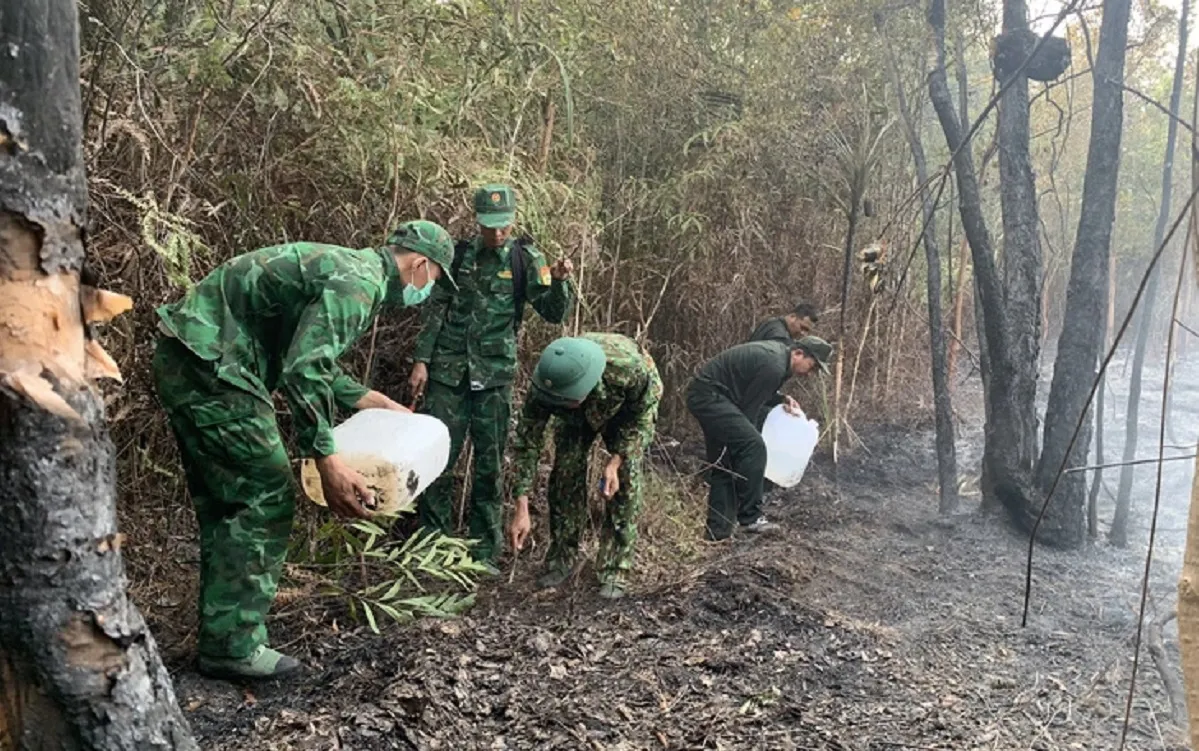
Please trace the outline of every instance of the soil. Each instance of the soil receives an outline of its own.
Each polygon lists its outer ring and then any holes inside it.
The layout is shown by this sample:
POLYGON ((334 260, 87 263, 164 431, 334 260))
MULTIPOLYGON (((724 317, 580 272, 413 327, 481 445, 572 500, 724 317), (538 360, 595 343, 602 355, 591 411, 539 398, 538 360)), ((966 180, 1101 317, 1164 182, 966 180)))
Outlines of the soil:
MULTIPOLYGON (((869 751, 900 749, 1118 749, 1131 677, 1144 549, 1118 550, 1099 544, 1071 552, 1037 549, 1028 626, 1021 625, 1027 542, 995 517, 978 511, 978 493, 963 487, 966 514, 938 519, 931 435, 925 430, 877 428, 841 467, 837 484, 827 462, 815 461, 798 489, 775 492, 767 511, 783 531, 703 547, 699 563, 642 575, 628 599, 612 603, 597 599, 594 575, 585 567, 560 592, 534 592, 535 567, 522 561, 514 578, 484 585, 477 606, 465 617, 389 629, 381 636, 322 623, 294 648, 311 666, 305 677, 274 686, 246 687, 200 678, 186 660, 173 665, 180 701, 206 749, 817 749, 869 751)), ((1186 749, 1159 672, 1143 648, 1125 749, 1186 749)), ((1147 621, 1171 611, 1182 535, 1160 537, 1147 621)), ((976 476, 981 427, 969 419, 959 441, 962 477, 976 476)), ((1177 641, 1172 625, 1163 629, 1168 670, 1177 671, 1177 641)), ((1186 503, 1167 506, 1162 527, 1184 528, 1186 503)), ((1185 490, 1190 463, 1175 462, 1173 491, 1185 490)))

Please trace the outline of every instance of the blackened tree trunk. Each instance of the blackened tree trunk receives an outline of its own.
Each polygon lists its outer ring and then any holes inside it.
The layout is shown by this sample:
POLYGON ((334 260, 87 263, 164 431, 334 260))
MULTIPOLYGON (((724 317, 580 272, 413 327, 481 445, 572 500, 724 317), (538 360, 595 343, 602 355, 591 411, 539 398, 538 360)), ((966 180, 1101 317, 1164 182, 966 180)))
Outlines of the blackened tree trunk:
POLYGON ((1037 485, 1044 494, 1056 483, 1058 487, 1044 517, 1046 539, 1067 547, 1079 547, 1085 540, 1086 498, 1086 474, 1078 472, 1059 475, 1067 465, 1085 466, 1093 427, 1086 414, 1103 343, 1102 327, 1095 324, 1104 314, 1108 282, 1110 245, 1115 213, 1122 133, 1124 63, 1131 0, 1105 0, 1098 48, 1093 69, 1092 125, 1079 221, 1068 284, 1065 311, 1046 414, 1043 447, 1037 470, 1037 485), (1076 441, 1070 446, 1075 429, 1081 424, 1076 441))
POLYGON ((0 180, 0 443, 0 677, 0 749, 195 749, 170 682, 142 616, 127 599, 115 514, 114 451, 105 425, 102 402, 88 379, 119 375, 112 361, 89 335, 89 323, 105 320, 127 308, 129 300, 81 285, 86 187, 82 157, 77 14, 74 0, 0 0, 0 180))
POLYGON ((927 18, 933 30, 936 48, 936 63, 928 78, 930 97, 950 149, 958 182, 959 208, 975 271, 981 350, 987 372, 984 378, 987 406, 984 455, 981 484, 985 499, 998 500, 1009 512, 1015 525, 1030 530, 1033 518, 1029 505, 1032 457, 1026 457, 1030 419, 1035 433, 1035 414, 1024 415, 1017 370, 1029 366, 1019 362, 1011 338, 1004 291, 994 259, 994 246, 982 212, 981 194, 970 147, 963 144, 964 135, 947 81, 945 58, 945 0, 931 0, 927 18))
MULTIPOLYGON (((1153 314, 1159 287, 1161 268, 1160 262, 1152 271, 1140 308, 1127 403, 1123 457, 1125 464, 1120 471, 1114 518, 1109 533, 1109 542, 1117 546, 1126 546, 1128 539, 1128 524, 1135 467, 1128 464, 1136 458, 1143 370, 1152 326, 1153 314)), ((1183 0, 1179 23, 1179 43, 1169 107, 1171 116, 1168 123, 1167 139, 1162 173, 1160 209, 1155 228, 1154 249, 1162 243, 1170 220, 1172 196, 1172 176, 1178 126, 1177 121, 1185 72, 1190 0, 1183 0)))
POLYGON ((913 158, 921 191, 924 227, 921 240, 924 246, 927 264, 927 289, 932 382, 934 397, 936 442, 939 488, 939 513, 949 515, 957 511, 958 506, 956 454, 945 335, 942 322, 940 258, 936 230, 934 197, 929 188, 927 164, 916 118, 909 107, 889 40, 885 37, 881 14, 876 14, 875 22, 880 34, 884 36, 891 82, 895 89, 905 132, 913 158))
MULTIPOLYGON (((1009 332, 1005 368, 996 368, 995 349, 992 345, 992 366, 996 370, 992 408, 995 440, 987 440, 984 450, 984 493, 995 492, 1019 520, 1032 514, 1033 496, 1028 485, 1037 455, 1037 422, 1036 395, 1040 341, 1043 260, 1038 237, 1038 213, 1030 153, 1028 79, 1021 67, 999 82, 1004 87, 999 106, 998 135, 1001 203, 1002 207, 1004 296, 1002 308, 992 308, 989 301, 983 300, 989 314, 1001 315, 1009 332)), ((1025 0, 1003 0, 1003 35, 1011 39, 1030 34, 1025 0)))

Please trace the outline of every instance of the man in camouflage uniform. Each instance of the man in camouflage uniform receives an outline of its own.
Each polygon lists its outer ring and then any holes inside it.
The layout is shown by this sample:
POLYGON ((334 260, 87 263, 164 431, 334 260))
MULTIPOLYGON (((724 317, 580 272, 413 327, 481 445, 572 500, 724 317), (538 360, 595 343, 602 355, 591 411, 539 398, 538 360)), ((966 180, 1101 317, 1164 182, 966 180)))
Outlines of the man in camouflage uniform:
POLYGON ((646 455, 653 439, 656 418, 663 387, 652 358, 626 337, 617 334, 589 333, 577 338, 562 338, 550 344, 542 354, 532 378, 532 386, 518 423, 514 444, 516 509, 508 531, 514 548, 521 549, 531 529, 527 500, 534 484, 549 418, 554 417, 555 461, 549 483, 550 541, 546 570, 536 583, 547 588, 559 586, 570 574, 588 516, 587 494, 588 458, 596 437, 601 435, 611 456, 602 473, 601 492, 606 504, 600 549, 597 558, 601 597, 612 599, 623 596, 637 538, 636 520, 642 507, 646 455))
MULTIPOLYGON (((495 562, 502 551, 503 463, 511 409, 511 386, 516 370, 517 332, 526 299, 543 319, 554 324, 564 322, 572 304, 571 261, 562 259, 550 267, 541 253, 529 243, 513 239, 516 199, 509 185, 491 184, 477 189, 473 202, 481 234, 455 249, 454 275, 460 285, 456 294, 439 288, 422 313, 422 327, 414 354, 415 363, 409 381, 415 399, 424 393, 424 410, 448 425, 451 438, 449 467, 455 464, 468 434, 472 440, 474 463, 468 535, 478 541, 474 556, 496 574, 495 562)), ((417 506, 422 526, 449 534, 454 533, 452 490, 454 476, 448 471, 422 495, 417 506)))
POLYGON ((416 304, 427 297, 439 276, 453 284, 447 269, 452 259, 452 241, 444 229, 432 222, 418 221, 402 225, 381 248, 360 250, 303 242, 265 248, 236 257, 218 267, 177 302, 158 308, 160 336, 153 363, 157 391, 177 440, 199 526, 201 559, 199 670, 215 677, 270 678, 298 669, 299 662, 268 647, 265 618, 275 596, 294 515, 295 479, 275 420, 272 392, 281 391, 289 404, 300 452, 315 459, 329 508, 340 516, 365 518, 373 497, 365 479, 339 459, 331 432, 335 408, 406 408, 356 382, 339 368, 336 361, 369 327, 385 304, 416 304))

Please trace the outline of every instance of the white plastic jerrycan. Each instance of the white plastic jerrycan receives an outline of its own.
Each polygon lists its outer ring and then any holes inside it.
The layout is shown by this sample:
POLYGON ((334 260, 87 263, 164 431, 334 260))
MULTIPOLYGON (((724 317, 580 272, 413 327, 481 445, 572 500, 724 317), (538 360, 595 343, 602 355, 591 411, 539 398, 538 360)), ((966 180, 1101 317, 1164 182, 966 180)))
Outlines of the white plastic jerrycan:
MULTIPOLYGON (((415 500, 444 470, 448 462, 450 443, 448 428, 433 416, 382 409, 367 409, 358 412, 332 431, 338 455, 352 468, 364 476, 375 494, 374 514, 393 515, 414 510, 415 500)), ((319 474, 313 461, 305 458, 301 468, 301 482, 306 495, 317 504, 326 506, 319 474)))
POLYGON ((807 418, 801 411, 798 415, 789 415, 781 404, 770 411, 763 426, 762 434, 767 450, 766 478, 781 487, 789 488, 799 484, 819 438, 819 428, 816 422, 807 418))

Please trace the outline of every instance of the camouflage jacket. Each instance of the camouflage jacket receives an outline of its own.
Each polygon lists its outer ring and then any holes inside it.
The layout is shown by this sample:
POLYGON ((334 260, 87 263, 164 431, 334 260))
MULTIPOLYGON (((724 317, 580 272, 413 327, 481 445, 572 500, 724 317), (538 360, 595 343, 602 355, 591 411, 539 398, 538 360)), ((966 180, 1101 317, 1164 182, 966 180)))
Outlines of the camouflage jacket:
POLYGON ((401 282, 392 252, 376 249, 357 250, 329 245, 298 242, 251 251, 222 264, 191 289, 180 301, 157 308, 161 329, 180 340, 202 360, 215 362, 219 379, 271 402, 271 392, 281 390, 290 405, 299 447, 305 455, 328 455, 335 451, 331 430, 335 404, 350 409, 368 390, 341 370, 336 360, 364 333, 378 314, 385 300, 400 299, 401 282))
MULTIPOLYGON (((483 247, 481 238, 475 238, 466 250, 456 276, 460 291, 456 293, 438 286, 422 310, 422 330, 418 337, 414 355, 415 362, 428 363, 430 379, 448 386, 458 386, 468 376, 471 390, 494 388, 511 383, 515 375, 517 351, 511 258, 515 243, 511 239, 502 249, 494 250, 483 247)), ((551 323, 563 323, 569 311, 573 295, 569 280, 553 280, 544 256, 531 245, 526 245, 525 298, 543 319, 551 323)))
POLYGON ((599 383, 578 408, 553 407, 531 398, 526 400, 519 419, 513 443, 516 474, 513 496, 529 494, 535 481, 538 462, 543 448, 547 424, 552 416, 563 426, 602 434, 608 450, 626 462, 641 462, 651 443, 663 386, 652 357, 642 351, 634 341, 618 334, 587 333, 580 336, 598 342, 605 352, 607 363, 599 383))

